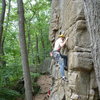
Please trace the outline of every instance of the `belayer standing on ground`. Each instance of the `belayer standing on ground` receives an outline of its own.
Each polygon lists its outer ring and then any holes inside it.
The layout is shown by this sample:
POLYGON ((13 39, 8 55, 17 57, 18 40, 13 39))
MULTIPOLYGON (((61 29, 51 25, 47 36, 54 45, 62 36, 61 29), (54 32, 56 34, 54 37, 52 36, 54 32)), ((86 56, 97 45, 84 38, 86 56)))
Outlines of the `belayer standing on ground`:
POLYGON ((66 77, 65 78, 64 70, 67 66, 68 68, 67 63, 67 56, 61 54, 60 51, 63 46, 64 48, 64 46, 66 43, 68 39, 68 36, 66 39, 65 37, 62 33, 60 36, 59 34, 57 41, 56 39, 55 43, 52 53, 49 55, 53 56, 53 57, 57 63, 58 63, 60 67, 60 71, 62 79, 68 81, 66 77))

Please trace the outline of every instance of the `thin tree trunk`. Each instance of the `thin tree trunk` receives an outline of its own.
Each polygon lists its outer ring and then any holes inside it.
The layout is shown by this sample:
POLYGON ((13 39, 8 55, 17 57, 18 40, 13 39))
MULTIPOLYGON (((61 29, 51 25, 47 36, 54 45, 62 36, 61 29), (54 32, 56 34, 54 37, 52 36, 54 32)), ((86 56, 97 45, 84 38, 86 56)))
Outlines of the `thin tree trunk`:
MULTIPOLYGON (((46 55, 45 50, 45 44, 42 32, 42 29, 38 29, 41 31, 39 31, 41 35, 41 41, 43 49, 44 55, 43 54, 44 60, 46 55)), ((37 14, 37 18, 39 22, 40 21, 39 14, 37 14)))
POLYGON ((41 35, 41 41, 43 49, 44 55, 43 54, 45 60, 46 55, 45 48, 45 44, 42 32, 42 29, 40 33, 41 35))
POLYGON ((29 22, 27 27, 28 33, 28 45, 27 43, 28 47, 27 45, 28 49, 28 55, 31 56, 31 59, 30 59, 33 64, 34 58, 32 46, 32 44, 30 32, 30 22, 29 22))
MULTIPOLYGON (((7 21, 4 32, 5 33, 7 33, 9 20, 10 12, 11 4, 11 0, 9 0, 9 3, 8 6, 9 4, 8 9, 7 18, 6 23, 7 21)), ((3 36, 3 41, 5 41, 5 34, 3 36)))
POLYGON ((10 12, 11 4, 11 0, 9 0, 9 4, 7 16, 7 21, 6 19, 7 24, 6 22, 5 32, 7 32, 9 20, 10 12))
POLYGON ((30 27, 29 25, 28 32, 28 55, 30 53, 31 41, 30 31, 30 27))
POLYGON ((4 64, 4 62, 2 58, 3 56, 3 52, 4 54, 3 49, 3 44, 4 42, 2 38, 3 34, 3 26, 5 14, 6 4, 5 0, 2 0, 2 11, 0 15, 0 66, 3 66, 4 64))
POLYGON ((36 33, 36 46, 37 58, 38 63, 42 62, 40 60, 39 53, 38 42, 38 37, 36 33))
MULTIPOLYGON (((5 28, 2 38, 2 55, 4 56, 5 55, 4 50, 4 44, 7 31, 8 27, 9 20, 10 12, 11 4, 11 0, 9 0, 9 5, 8 9, 7 18, 6 23, 7 21, 5 28)), ((3 66, 6 66, 6 60, 3 60, 2 63, 3 66)))
POLYGON ((91 42, 92 50, 91 48, 94 64, 94 68, 97 82, 99 91, 99 97, 100 95, 100 0, 83 0, 84 2, 84 10, 88 26, 89 33, 90 33, 91 42))
POLYGON ((19 37, 20 43, 21 53, 22 59, 23 73, 24 77, 25 89, 26 100, 33 100, 32 93, 32 85, 31 80, 29 67, 28 58, 27 50, 26 45, 25 33, 24 18, 24 11, 23 4, 23 0, 17 0, 18 8, 19 22, 19 37))
POLYGON ((5 14, 6 4, 5 0, 2 0, 2 11, 0 15, 0 43, 1 45, 2 38, 3 28, 4 18, 5 14))

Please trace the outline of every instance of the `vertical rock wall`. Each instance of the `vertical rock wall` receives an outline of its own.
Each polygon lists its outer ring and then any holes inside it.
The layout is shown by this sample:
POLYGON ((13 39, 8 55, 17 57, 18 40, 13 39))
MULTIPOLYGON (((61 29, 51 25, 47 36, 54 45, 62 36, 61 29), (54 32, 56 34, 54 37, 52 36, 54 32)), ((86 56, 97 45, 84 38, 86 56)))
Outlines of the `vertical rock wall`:
POLYGON ((51 94, 49 100, 98 100, 98 90, 96 82, 92 59, 91 54, 90 46, 91 46, 89 33, 88 33, 85 19, 84 14, 83 8, 83 4, 82 0, 52 0, 52 14, 51 18, 50 31, 49 38, 52 44, 53 47, 54 45, 54 43, 57 38, 58 34, 59 36, 60 31, 64 31, 66 36, 70 36, 69 37, 68 43, 66 43, 66 46, 62 51, 63 54, 68 55, 68 70, 69 71, 65 72, 67 77, 68 77, 69 82, 67 83, 62 80, 61 79, 59 71, 59 66, 53 61, 52 60, 51 66, 51 70, 53 79, 52 88, 51 94))

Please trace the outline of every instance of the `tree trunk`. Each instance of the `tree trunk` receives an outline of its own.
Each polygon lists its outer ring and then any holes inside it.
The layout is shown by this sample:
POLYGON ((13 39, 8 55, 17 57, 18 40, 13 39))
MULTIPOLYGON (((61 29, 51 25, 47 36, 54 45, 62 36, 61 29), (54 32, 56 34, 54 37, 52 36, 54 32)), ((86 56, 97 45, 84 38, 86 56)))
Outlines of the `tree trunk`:
POLYGON ((2 11, 0 15, 0 66, 3 66, 4 62, 2 56, 3 58, 3 45, 4 41, 2 40, 3 32, 3 26, 5 14, 6 4, 5 0, 2 0, 2 11))
POLYGON ((2 0, 2 11, 0 15, 0 43, 1 45, 2 38, 3 28, 4 18, 5 14, 6 4, 5 0, 2 0))
POLYGON ((32 87, 30 73, 28 59, 28 57, 26 45, 25 33, 24 18, 24 14, 23 1, 21 0, 17 0, 18 7, 19 21, 19 37, 20 43, 21 53, 22 59, 23 73, 24 77, 25 89, 26 100, 33 100, 32 95, 32 87))
POLYGON ((45 44, 42 32, 42 30, 40 31, 41 37, 41 41, 43 49, 44 55, 43 56, 45 60, 46 55, 45 44))
POLYGON ((38 63, 42 62, 40 60, 39 54, 38 41, 38 37, 36 33, 36 48, 37 56, 36 56, 38 63))
POLYGON ((28 55, 30 53, 31 41, 30 30, 29 31, 30 26, 29 25, 28 32, 28 55))
POLYGON ((89 33, 90 33, 91 42, 91 46, 92 50, 91 48, 93 59, 94 65, 95 75, 96 73, 96 78, 98 86, 99 92, 99 97, 100 95, 100 0, 84 0, 84 10, 88 26, 89 33))
MULTIPOLYGON (((2 47, 1 51, 2 49, 2 55, 3 57, 5 55, 4 51, 4 47, 6 35, 8 27, 9 20, 10 12, 11 4, 11 0, 9 0, 9 2, 8 6, 9 4, 8 8, 8 12, 6 17, 7 19, 6 20, 6 24, 4 32, 3 30, 2 42, 2 46, 0 47, 2 47)), ((2 60, 4 61, 0 61, 2 62, 2 66, 6 66, 6 60, 2 60)))
MULTIPOLYGON (((43 34, 42 29, 39 29, 39 30, 41 37, 41 41, 43 49, 43 54, 44 52, 43 56, 44 60, 46 56, 45 44, 43 36, 42 32, 43 34)), ((39 14, 35 15, 37 16, 38 21, 40 21, 39 14)))
POLYGON ((7 32, 9 20, 10 14, 11 4, 11 0, 9 0, 9 4, 7 16, 7 21, 6 19, 7 24, 6 22, 5 32, 7 32))

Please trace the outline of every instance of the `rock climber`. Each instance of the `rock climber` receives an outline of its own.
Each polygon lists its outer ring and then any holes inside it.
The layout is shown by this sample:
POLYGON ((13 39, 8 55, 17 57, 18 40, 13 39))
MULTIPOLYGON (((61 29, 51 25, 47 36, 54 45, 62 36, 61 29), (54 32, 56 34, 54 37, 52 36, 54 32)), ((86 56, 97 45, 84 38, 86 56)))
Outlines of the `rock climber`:
POLYGON ((64 46, 66 43, 68 39, 68 37, 64 38, 66 37, 62 34, 60 36, 59 34, 57 41, 56 39, 55 44, 53 50, 50 54, 50 56, 52 56, 59 65, 60 69, 60 71, 62 79, 67 81, 69 80, 65 77, 64 70, 65 68, 67 70, 66 66, 67 67, 68 67, 67 64, 67 56, 61 54, 60 51, 63 46, 64 48, 64 46))

